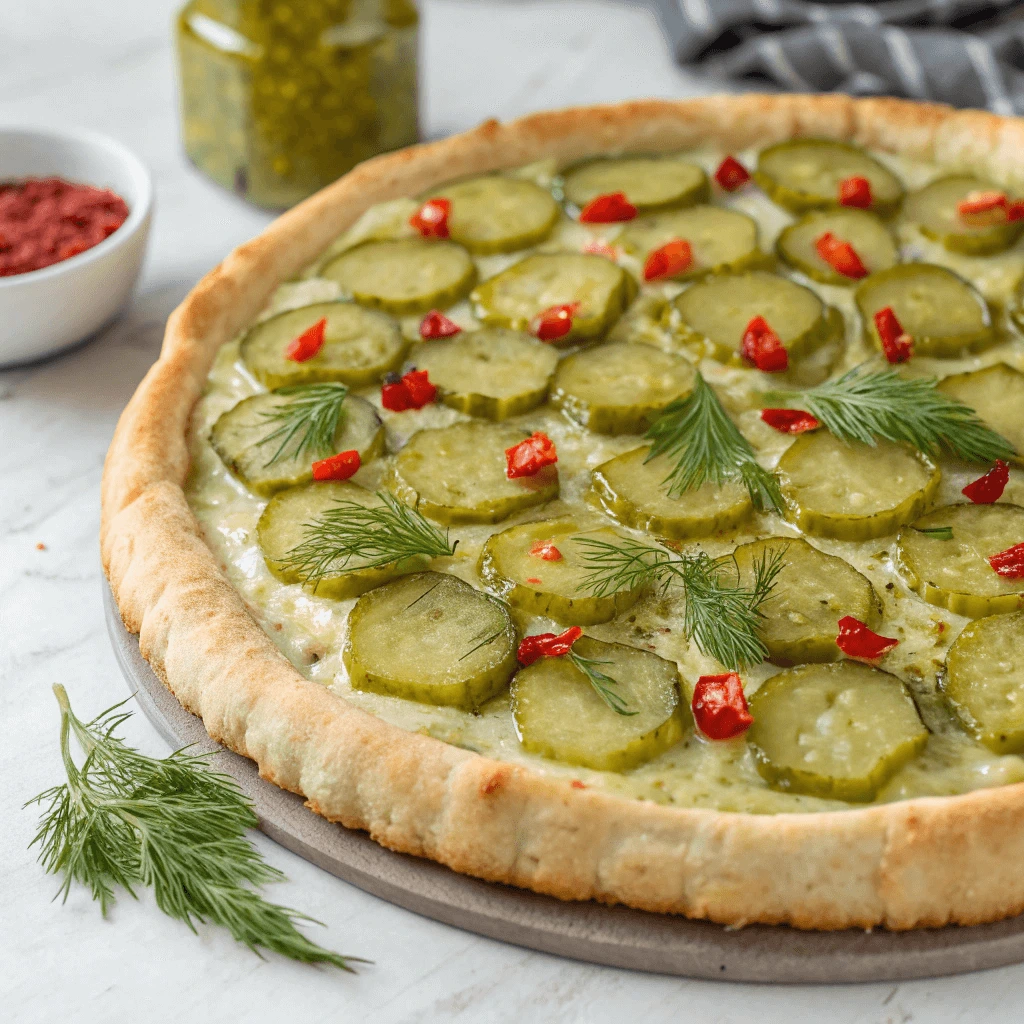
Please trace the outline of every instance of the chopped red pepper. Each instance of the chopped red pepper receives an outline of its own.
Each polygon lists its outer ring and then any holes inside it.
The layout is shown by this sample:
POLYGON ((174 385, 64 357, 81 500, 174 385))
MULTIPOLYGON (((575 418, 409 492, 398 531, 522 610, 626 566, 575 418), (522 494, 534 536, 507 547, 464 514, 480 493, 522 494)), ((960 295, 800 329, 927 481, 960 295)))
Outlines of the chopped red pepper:
POLYGON ((631 220, 637 216, 638 211, 636 206, 629 202, 624 192, 618 192, 600 195, 596 197, 584 206, 579 215, 580 222, 587 223, 613 223, 631 220))
POLYGON ((1007 197, 1005 193, 997 190, 983 190, 969 193, 964 199, 957 204, 957 214, 964 221, 975 226, 986 226, 999 223, 1007 220, 1007 197))
POLYGON ((534 318, 531 325, 534 336, 543 341, 551 341, 563 337, 571 331, 573 318, 580 308, 580 302, 574 302, 566 304, 553 306, 543 311, 534 318))
POLYGON ((461 332, 461 327, 448 318, 440 311, 435 309, 427 313, 422 320, 419 327, 420 336, 425 340, 450 337, 461 332))
POLYGON ((505 450, 507 462, 507 478, 512 479, 533 476, 546 466, 557 463, 557 452, 554 444, 546 434, 536 431, 528 438, 505 450))
POLYGON ((731 155, 727 155, 720 164, 714 174, 715 181, 723 190, 731 192, 735 191, 750 181, 750 174, 742 164, 731 155))
POLYGON ((872 194, 870 181, 862 176, 853 176, 839 181, 838 192, 838 203, 843 206, 866 209, 872 205, 872 194))
POLYGON ((518 661, 525 666, 531 665, 541 657, 556 657, 568 654, 576 640, 583 634, 580 626, 571 626, 561 634, 545 633, 527 636, 520 642, 517 652, 518 661))
POLYGON ((852 616, 844 616, 838 620, 839 631, 836 642, 841 651, 849 657, 871 660, 878 659, 898 645, 899 640, 882 636, 874 632, 864 623, 852 616))
POLYGON ((313 463, 312 468, 313 479, 317 481, 336 480, 347 480, 357 472, 361 465, 361 458, 358 450, 349 450, 313 463))
POLYGON ((713 740, 723 740, 735 737, 746 731, 753 722, 744 693, 741 679, 736 672, 701 676, 695 685, 691 708, 696 724, 704 735, 713 740))
POLYGON ((867 276, 869 272, 851 243, 839 239, 831 232, 826 232, 816 240, 815 247, 819 257, 831 266, 837 273, 852 279, 859 279, 867 276))
POLYGON ((1008 579, 1024 579, 1024 541, 992 556, 987 559, 992 568, 1000 577, 1008 579))
POLYGON ((809 413, 802 410, 783 408, 766 408, 761 411, 761 418, 766 424, 783 433, 792 434, 797 434, 816 429, 820 427, 820 423, 818 419, 809 413))
POLYGON ((582 252, 603 257, 615 262, 620 254, 619 250, 602 239, 591 239, 583 245, 582 252))
POLYGON ((541 585, 543 581, 537 577, 527 577, 526 582, 533 585, 541 585))
POLYGON ((585 783, 577 779, 573 779, 570 783, 571 787, 577 789, 583 789, 587 788, 585 783))
POLYGON ((687 270, 693 261, 692 247, 688 241, 681 239, 674 239, 649 253, 645 261, 643 271, 644 281, 651 281, 674 276, 687 270))
POLYGON ((559 561, 563 559, 563 555, 552 541, 545 541, 537 540, 531 547, 529 553, 531 556, 539 558, 546 561, 559 561))
POLYGON ((886 359, 891 364, 898 364, 906 361, 913 355, 913 338, 904 331, 892 307, 886 307, 880 310, 876 311, 873 318, 886 359))
POLYGON ((382 387, 381 399, 383 407, 389 411, 398 412, 421 408, 435 400, 437 387, 429 381, 428 371, 412 369, 400 378, 395 374, 388 374, 382 387))
POLYGON ((291 361, 304 362, 316 355, 321 349, 324 343, 327 324, 326 318, 322 318, 289 343, 285 350, 285 357, 291 361))
POLYGON ((788 369, 788 354, 777 335, 771 328, 763 317, 758 316, 751 319, 747 326, 743 336, 741 353, 743 358, 763 372, 782 372, 788 369))
POLYGON ((1009 479, 1009 467, 1003 460, 996 460, 995 464, 991 470, 962 489, 962 493, 972 502, 976 504, 988 504, 996 502, 1002 495, 1009 479))
POLYGON ((1015 222, 1024 219, 1024 200, 1019 200, 1010 204, 1007 208, 1006 214, 1008 222, 1015 222))
POLYGON ((410 217, 409 224, 419 232, 423 237, 445 239, 449 237, 449 231, 448 220, 451 208, 451 202, 447 198, 437 197, 427 201, 410 217))

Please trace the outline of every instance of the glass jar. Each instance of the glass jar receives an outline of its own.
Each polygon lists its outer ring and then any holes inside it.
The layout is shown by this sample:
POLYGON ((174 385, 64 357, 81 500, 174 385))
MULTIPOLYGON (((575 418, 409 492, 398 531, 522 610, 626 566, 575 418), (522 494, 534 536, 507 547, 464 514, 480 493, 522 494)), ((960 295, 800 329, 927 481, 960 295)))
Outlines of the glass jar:
POLYGON ((192 0, 179 12, 177 27, 184 145, 189 159, 210 178, 261 206, 279 210, 295 204, 369 157, 414 143, 418 137, 417 86, 417 11, 413 0, 192 0))

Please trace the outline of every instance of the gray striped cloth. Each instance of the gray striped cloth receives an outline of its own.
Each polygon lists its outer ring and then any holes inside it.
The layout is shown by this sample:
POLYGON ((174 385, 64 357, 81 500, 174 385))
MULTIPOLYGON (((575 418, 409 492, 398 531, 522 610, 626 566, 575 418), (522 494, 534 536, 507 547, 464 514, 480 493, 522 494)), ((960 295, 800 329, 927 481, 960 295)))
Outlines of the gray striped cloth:
POLYGON ((1024 5, 1018 0, 881 0, 871 3, 795 0, 652 0, 679 62, 696 66, 713 75, 734 79, 769 81, 784 89, 806 92, 837 91, 859 95, 891 95, 944 101, 959 107, 987 108, 1001 114, 1024 113, 1024 5))

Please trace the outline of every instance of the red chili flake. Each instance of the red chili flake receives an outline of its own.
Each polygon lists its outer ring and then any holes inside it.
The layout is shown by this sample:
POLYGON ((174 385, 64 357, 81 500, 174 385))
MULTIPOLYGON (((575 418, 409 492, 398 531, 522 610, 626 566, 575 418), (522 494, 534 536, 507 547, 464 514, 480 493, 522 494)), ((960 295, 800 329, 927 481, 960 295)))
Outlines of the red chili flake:
POLYGON ((816 429, 820 427, 820 423, 818 419, 809 413, 802 410, 783 408, 768 408, 761 411, 761 417, 764 422, 780 432, 790 434, 797 434, 816 429))
POLYGON ((638 211, 636 206, 629 202, 625 194, 622 191, 600 195, 596 197, 584 206, 579 215, 580 222, 587 223, 613 223, 631 220, 637 216, 638 211))
POLYGON ((618 259, 620 252, 617 248, 611 245, 602 239, 592 239, 583 245, 582 252, 589 254, 601 256, 614 262, 618 259))
POLYGON ((870 181, 862 176, 852 176, 839 182, 838 191, 838 203, 843 206, 866 209, 872 205, 872 194, 870 181))
POLYGON ((1024 219, 1024 200, 1019 200, 1012 203, 1007 207, 1006 216, 1008 222, 1015 222, 1024 219))
POLYGON ((572 327, 572 321, 580 306, 579 301, 550 307, 537 315, 532 322, 531 327, 533 333, 539 340, 546 341, 556 340, 568 334, 572 327))
POLYGON ((838 273, 852 279, 859 279, 868 275, 869 271, 865 266, 851 243, 838 239, 832 232, 826 232, 816 240, 815 247, 818 255, 838 273))
POLYGON ((913 355, 913 338, 904 331, 892 307, 886 307, 875 312, 873 319, 877 330, 886 359, 891 364, 898 364, 906 361, 913 355))
POLYGON ((964 199, 957 204, 957 214, 964 221, 975 226, 986 226, 1002 222, 1007 219, 1007 197, 1005 193, 997 190, 983 190, 969 193, 964 199))
POLYGON ((562 554, 552 541, 545 541, 537 540, 531 547, 529 553, 531 556, 539 558, 546 561, 559 561, 563 559, 562 554))
POLYGON ((1024 543, 1019 543, 986 559, 992 568, 1000 577, 1008 579, 1024 579, 1024 543))
POLYGON ((543 581, 537 577, 527 577, 526 582, 533 585, 541 585, 543 581))
POLYGON ((972 502, 976 504, 990 504, 995 502, 1001 497, 1009 479, 1009 467, 1003 460, 996 460, 995 464, 991 470, 962 489, 962 493, 972 502))
POLYGON ((778 336, 771 328, 763 317, 757 316, 750 320, 744 332, 741 351, 743 358, 763 372, 782 372, 788 369, 788 355, 778 336))
POLYGON ((691 708, 696 724, 704 735, 713 740, 723 740, 735 737, 746 731, 753 722, 744 693, 741 679, 736 672, 701 676, 695 685, 691 708))
POLYGON ((361 458, 359 452, 355 450, 349 450, 313 463, 312 469, 313 479, 317 481, 334 480, 347 480, 357 472, 361 465, 361 458))
POLYGON ((383 407, 389 411, 398 412, 421 408, 435 400, 437 387, 429 381, 428 371, 412 369, 400 378, 395 374, 388 374, 382 386, 381 399, 383 407))
POLYGON ((427 313, 422 320, 419 327, 420 336, 425 340, 450 337, 462 332, 461 327, 448 318, 441 312, 435 309, 427 313))
POLYGON ((451 209, 451 202, 447 198, 437 197, 427 201, 410 217, 409 224, 424 237, 445 239, 449 237, 449 229, 448 220, 451 209))
POLYGON ((664 245, 652 251, 645 260, 643 275, 646 282, 674 276, 687 270, 693 261, 692 248, 688 241, 681 239, 673 239, 664 245))
POLYGON ((557 463, 557 454, 555 445, 545 433, 535 432, 528 438, 505 450, 507 462, 507 478, 512 479, 536 475, 544 467, 557 463))
POLYGON ((290 342, 285 349, 285 357, 291 361, 304 362, 318 354, 324 343, 327 324, 326 318, 322 318, 290 342))
POLYGON ((570 784, 572 788, 577 789, 583 789, 587 788, 585 783, 577 779, 573 779, 570 784))
POLYGON ((35 546, 37 550, 42 551, 47 550, 46 544, 42 542, 37 542, 35 546))
POLYGON ((720 164, 714 174, 715 182, 724 190, 730 192, 735 191, 750 181, 750 175, 744 166, 731 155, 727 155, 720 164))
POLYGON ((545 633, 527 636, 520 642, 517 652, 518 661, 525 666, 532 664, 541 657, 556 657, 566 655, 583 632, 580 626, 571 626, 561 634, 545 633))
POLYGON ((874 632, 864 623, 852 616, 844 616, 838 620, 839 631, 836 642, 841 651, 849 657, 871 660, 878 659, 898 645, 899 640, 882 636, 874 632))

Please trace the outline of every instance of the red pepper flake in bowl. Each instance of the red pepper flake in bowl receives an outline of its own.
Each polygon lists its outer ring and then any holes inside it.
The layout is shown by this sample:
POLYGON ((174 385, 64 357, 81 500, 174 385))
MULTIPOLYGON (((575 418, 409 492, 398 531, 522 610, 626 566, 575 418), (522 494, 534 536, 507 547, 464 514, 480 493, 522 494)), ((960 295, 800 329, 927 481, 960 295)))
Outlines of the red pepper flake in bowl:
POLYGON ((412 409, 419 409, 434 401, 437 391, 436 386, 429 381, 428 371, 412 369, 401 377, 396 374, 388 374, 382 386, 381 399, 384 409, 395 412, 402 412, 412 409))
POLYGON ((531 326, 532 333, 541 341, 552 341, 563 337, 571 331, 573 318, 580 308, 579 301, 566 304, 552 306, 538 314, 532 321, 531 326))
POLYGON ((297 362, 304 362, 315 356, 321 349, 324 343, 327 324, 326 318, 322 318, 289 343, 285 350, 285 357, 289 360, 297 362))
POLYGON ((766 408, 761 411, 761 419, 769 426, 780 432, 790 434, 797 434, 820 428, 820 421, 810 413, 799 409, 777 408, 766 408))
POLYGON ((568 654, 576 640, 582 636, 582 628, 578 626, 572 626, 560 634, 546 633, 527 636, 521 641, 517 651, 518 661, 525 666, 531 665, 541 657, 558 657, 568 654))
POLYGON ((742 342, 741 353, 743 358, 763 372, 785 372, 788 368, 788 354, 777 335, 762 316, 756 316, 750 320, 745 330, 742 342))
POLYGON ((451 208, 451 202, 448 198, 438 197, 427 201, 410 217, 409 224, 425 238, 434 238, 447 239, 449 235, 449 229, 448 220, 451 208))
POLYGON ((53 177, 0 184, 0 277, 22 274, 48 267, 86 251, 103 241, 121 227, 129 215, 128 204, 114 192, 53 177))
POLYGON ((873 318, 886 359, 891 364, 898 364, 906 361, 913 355, 913 338, 905 332, 892 307, 886 307, 880 310, 876 311, 873 318))
POLYGON ((425 315, 420 324, 419 329, 420 336, 425 340, 450 337, 462 332, 461 327, 438 310, 432 310, 425 315))
POLYGON ((714 675, 705 675, 700 677, 695 685, 691 708, 696 724, 704 735, 713 740, 731 739, 745 732, 753 723, 753 718, 749 711, 741 680, 736 672, 714 675))
POLYGON ((732 192, 737 190, 750 181, 750 174, 742 164, 731 155, 727 155, 722 161, 714 173, 715 182, 725 191, 732 192))
POLYGON ((580 223, 612 223, 632 220, 637 216, 638 208, 630 202, 622 191, 613 193, 599 195, 584 206, 579 215, 580 223))
POLYGON ((358 450, 349 450, 313 463, 312 468, 313 480, 318 481, 341 481, 349 479, 357 472, 361 465, 361 458, 358 450))
POLYGON ((859 279, 867 276, 869 272, 851 243, 839 239, 831 232, 826 232, 816 240, 815 246, 818 256, 841 275, 853 279, 859 279))
POLYGON ((864 623, 852 616, 844 616, 838 620, 839 630, 836 643, 840 650, 849 657, 868 660, 876 660, 898 645, 899 640, 882 636, 874 632, 864 623))
POLYGON ((996 460, 995 464, 991 470, 962 489, 962 493, 974 504, 988 504, 996 502, 1002 495, 1009 479, 1009 467, 1003 460, 996 460))
POLYGON ((645 281, 652 281, 674 276, 687 270, 693 261, 692 248, 688 241, 681 239, 673 239, 664 245, 652 251, 645 260, 643 274, 645 281))
POLYGON ((867 209, 872 205, 872 195, 870 182, 867 178, 860 176, 852 176, 839 182, 838 191, 838 201, 840 205, 848 207, 867 209))
POLYGON ((1024 541, 992 556, 990 556, 987 560, 994 571, 1001 577, 1007 579, 1024 579, 1024 541))
POLYGON ((507 478, 512 479, 537 475, 539 471, 547 466, 557 463, 557 453, 555 445, 545 433, 535 432, 528 438, 505 450, 507 462, 507 478))

